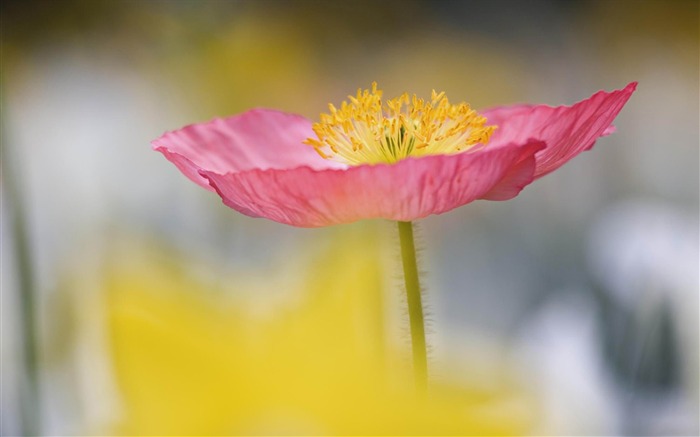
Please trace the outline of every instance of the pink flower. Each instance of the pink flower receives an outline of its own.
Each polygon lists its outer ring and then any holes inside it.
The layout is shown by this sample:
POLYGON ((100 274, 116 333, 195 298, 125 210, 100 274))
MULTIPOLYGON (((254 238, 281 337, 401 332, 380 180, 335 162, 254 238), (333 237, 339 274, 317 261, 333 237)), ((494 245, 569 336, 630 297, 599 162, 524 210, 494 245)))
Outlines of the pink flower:
POLYGON ((376 85, 370 90, 361 91, 338 109, 330 105, 330 114, 322 114, 321 121, 315 124, 301 116, 265 109, 256 109, 231 117, 188 126, 165 134, 152 142, 154 149, 161 152, 189 178, 206 189, 217 192, 227 206, 251 217, 260 217, 300 227, 317 227, 374 218, 409 221, 448 211, 478 199, 505 200, 515 197, 526 185, 558 168, 581 152, 591 149, 597 139, 613 132, 612 122, 637 87, 635 82, 620 90, 598 93, 571 106, 519 105, 493 108, 478 114, 465 104, 451 105, 443 95, 434 92, 430 101, 403 96, 384 102, 376 85))

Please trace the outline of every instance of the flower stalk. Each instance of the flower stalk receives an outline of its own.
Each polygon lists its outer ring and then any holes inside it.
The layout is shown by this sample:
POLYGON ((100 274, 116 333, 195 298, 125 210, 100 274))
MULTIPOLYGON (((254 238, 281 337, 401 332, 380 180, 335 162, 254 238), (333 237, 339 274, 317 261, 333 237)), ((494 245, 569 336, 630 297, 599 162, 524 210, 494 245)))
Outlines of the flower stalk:
POLYGON ((38 292, 34 278, 34 274, 24 207, 17 176, 13 171, 13 160, 11 147, 5 147, 0 169, 3 176, 5 200, 8 205, 10 225, 13 236, 11 242, 17 270, 17 300, 20 313, 18 330, 21 340, 21 363, 24 371, 20 384, 19 400, 20 406, 20 424, 23 435, 32 436, 41 435, 41 425, 42 407, 40 393, 39 343, 37 322, 38 312, 38 292))
POLYGON ((417 392, 422 396, 427 392, 427 353, 421 291, 420 287, 412 222, 398 221, 398 225, 404 276, 409 314, 412 350, 414 378, 417 392))

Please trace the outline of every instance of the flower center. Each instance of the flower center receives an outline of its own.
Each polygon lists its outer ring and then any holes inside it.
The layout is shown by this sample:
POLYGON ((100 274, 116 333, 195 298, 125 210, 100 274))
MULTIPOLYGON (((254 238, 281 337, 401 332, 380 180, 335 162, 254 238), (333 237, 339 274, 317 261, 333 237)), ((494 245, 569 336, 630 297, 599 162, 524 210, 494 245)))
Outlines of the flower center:
POLYGON ((382 93, 374 82, 370 91, 358 89, 356 96, 348 96, 349 101, 343 101, 339 109, 329 103, 330 113, 321 113, 319 122, 312 124, 318 138, 309 138, 303 142, 313 147, 323 158, 337 160, 351 165, 385 163, 393 163, 411 156, 416 157, 430 155, 459 153, 473 148, 478 145, 484 147, 497 126, 485 126, 486 119, 471 108, 468 103, 451 104, 443 92, 436 93, 433 89, 430 102, 407 93, 382 103, 382 93))

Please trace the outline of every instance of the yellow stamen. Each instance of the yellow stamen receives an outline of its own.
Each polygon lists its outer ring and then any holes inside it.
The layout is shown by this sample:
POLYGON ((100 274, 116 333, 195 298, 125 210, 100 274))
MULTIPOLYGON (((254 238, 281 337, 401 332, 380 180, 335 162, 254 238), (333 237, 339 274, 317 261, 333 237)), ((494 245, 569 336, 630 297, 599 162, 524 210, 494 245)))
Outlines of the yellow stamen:
POLYGON ((356 96, 348 96, 349 102, 343 101, 339 109, 329 103, 329 113, 320 114, 320 121, 312 125, 317 138, 308 138, 304 143, 310 145, 324 158, 337 160, 351 165, 385 163, 393 163, 410 156, 418 156, 461 153, 478 145, 486 146, 496 126, 485 126, 486 119, 471 108, 467 103, 450 104, 444 92, 432 91, 430 102, 406 93, 382 103, 382 92, 374 81, 370 90, 358 89, 356 96))

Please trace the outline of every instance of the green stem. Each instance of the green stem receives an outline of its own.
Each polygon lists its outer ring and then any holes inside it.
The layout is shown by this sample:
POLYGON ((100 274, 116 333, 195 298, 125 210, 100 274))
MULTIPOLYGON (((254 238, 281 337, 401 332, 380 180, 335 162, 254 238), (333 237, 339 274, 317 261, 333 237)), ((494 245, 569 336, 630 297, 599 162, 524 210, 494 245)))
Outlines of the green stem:
POLYGON ((425 333, 421 292, 418 273, 412 222, 398 222, 402 258, 409 313, 414 374, 416 389, 423 396, 427 390, 427 358, 425 333))
POLYGON ((20 328, 21 344, 23 349, 21 355, 24 373, 20 388, 20 402, 21 424, 23 435, 30 436, 40 435, 41 431, 40 425, 41 411, 39 377, 37 314, 38 309, 37 296, 28 238, 22 200, 17 183, 17 174, 11 174, 10 158, 8 151, 9 147, 4 150, 0 168, 4 184, 3 189, 9 212, 9 218, 12 226, 15 261, 17 265, 18 275, 17 281, 19 297, 20 328))

